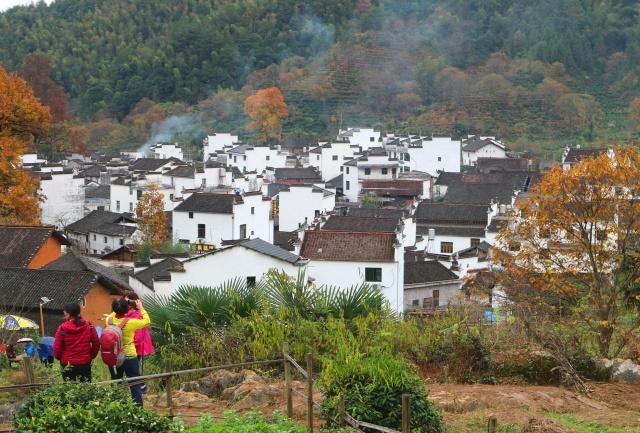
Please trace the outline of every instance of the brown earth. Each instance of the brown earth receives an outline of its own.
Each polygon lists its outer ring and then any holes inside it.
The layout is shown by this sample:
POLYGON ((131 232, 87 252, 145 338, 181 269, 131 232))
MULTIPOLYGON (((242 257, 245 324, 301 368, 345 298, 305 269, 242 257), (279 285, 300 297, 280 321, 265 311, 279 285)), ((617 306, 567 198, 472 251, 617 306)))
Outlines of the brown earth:
MULTIPOLYGON (((448 433, 485 433, 488 416, 495 415, 498 419, 500 433, 640 433, 640 386, 604 383, 590 383, 590 395, 581 395, 563 388, 551 386, 487 385, 429 384, 430 399, 442 409, 448 433), (566 417, 575 418, 575 425, 568 421, 566 417)), ((175 391, 176 413, 189 424, 195 422, 202 412, 208 412, 215 418, 221 418, 224 411, 232 409, 242 414, 253 407, 242 398, 223 400, 192 392, 175 391)), ((259 405, 254 409, 268 416, 275 410, 287 411, 283 396, 282 382, 265 381, 265 385, 279 390, 279 394, 271 394, 267 399, 258 398, 259 405)), ((294 392, 294 418, 300 422, 306 422, 306 400, 294 392)), ((154 406, 160 413, 166 413, 166 398, 162 394, 154 406)), ((305 393, 305 383, 294 382, 295 389, 300 393, 305 393)), ((320 426, 323 422, 316 411, 315 424, 320 426)), ((322 397, 320 393, 314 393, 314 400, 319 402, 322 397)))

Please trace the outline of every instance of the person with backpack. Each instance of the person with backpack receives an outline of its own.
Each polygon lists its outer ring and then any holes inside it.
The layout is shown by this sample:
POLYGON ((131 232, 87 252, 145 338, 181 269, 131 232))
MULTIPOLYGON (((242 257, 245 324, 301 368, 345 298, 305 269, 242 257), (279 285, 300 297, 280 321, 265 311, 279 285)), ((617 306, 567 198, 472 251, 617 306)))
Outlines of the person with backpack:
MULTIPOLYGON (((140 374, 144 376, 144 358, 154 353, 154 348, 152 343, 150 330, 148 327, 140 329, 135 332, 134 339, 134 343, 137 355, 140 362, 140 374)), ((138 319, 142 319, 142 316, 136 307, 135 303, 139 298, 138 294, 134 292, 131 292, 125 295, 125 299, 129 305, 129 310, 125 317, 138 319)), ((146 385, 142 383, 142 392, 146 393, 146 385)))
MULTIPOLYGON (((141 300, 135 300, 136 307, 142 317, 141 319, 125 317, 129 310, 129 303, 122 297, 112 302, 112 312, 106 319, 106 326, 102 333, 101 340, 101 350, 103 362, 108 365, 112 379, 120 379, 124 376, 131 378, 140 376, 140 364, 134 342, 135 332, 150 325, 149 314, 144 310, 141 300)), ((143 405, 141 384, 130 385, 131 394, 134 401, 139 407, 143 405)))
POLYGON ((70 303, 64 306, 63 314, 66 320, 57 328, 53 345, 54 357, 60 361, 62 368, 62 376, 65 381, 69 380, 74 381, 91 381, 91 362, 96 356, 100 347, 97 333, 94 327, 91 323, 80 316, 80 305, 77 303, 70 303))

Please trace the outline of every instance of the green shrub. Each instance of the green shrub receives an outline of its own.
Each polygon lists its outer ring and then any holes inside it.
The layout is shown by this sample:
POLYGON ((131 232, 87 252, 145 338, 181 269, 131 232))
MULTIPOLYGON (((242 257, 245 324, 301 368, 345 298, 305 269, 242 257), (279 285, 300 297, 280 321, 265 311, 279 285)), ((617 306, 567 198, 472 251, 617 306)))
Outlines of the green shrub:
POLYGON ((346 411, 357 419, 399 430, 401 426, 401 399, 403 394, 411 394, 411 430, 416 433, 442 433, 444 429, 440 413, 427 398, 427 391, 422 380, 411 365, 401 356, 379 348, 363 353, 354 348, 346 348, 333 357, 324 359, 324 368, 321 375, 321 382, 325 391, 325 399, 322 404, 322 413, 331 425, 336 423, 338 414, 337 408, 340 397, 344 398, 346 411))
POLYGON ((27 400, 17 415, 14 423, 17 432, 43 433, 47 432, 70 433, 113 433, 136 432, 161 433, 176 432, 181 430, 168 419, 134 404, 127 389, 122 387, 105 388, 87 383, 54 385, 44 389, 27 400))
POLYGON ((198 424, 186 430, 186 433, 292 433, 306 433, 307 429, 303 426, 288 418, 278 412, 274 412, 272 419, 266 419, 258 413, 254 412, 249 412, 242 416, 238 416, 232 411, 228 411, 224 413, 224 420, 215 423, 209 414, 202 416, 198 424))

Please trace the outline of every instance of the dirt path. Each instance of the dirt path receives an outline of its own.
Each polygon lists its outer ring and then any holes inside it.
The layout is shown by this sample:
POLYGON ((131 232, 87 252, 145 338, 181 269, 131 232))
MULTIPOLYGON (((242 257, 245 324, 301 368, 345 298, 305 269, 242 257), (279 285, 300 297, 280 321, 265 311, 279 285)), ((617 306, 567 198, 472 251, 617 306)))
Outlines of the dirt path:
POLYGON ((449 431, 457 433, 466 433, 486 431, 486 419, 491 415, 496 415, 505 432, 520 432, 529 422, 532 417, 543 421, 549 426, 556 426, 538 430, 530 430, 542 433, 548 432, 589 433, 640 433, 640 386, 616 384, 606 384, 590 383, 591 392, 587 397, 559 387, 542 386, 488 385, 430 385, 430 398, 443 410, 449 431))

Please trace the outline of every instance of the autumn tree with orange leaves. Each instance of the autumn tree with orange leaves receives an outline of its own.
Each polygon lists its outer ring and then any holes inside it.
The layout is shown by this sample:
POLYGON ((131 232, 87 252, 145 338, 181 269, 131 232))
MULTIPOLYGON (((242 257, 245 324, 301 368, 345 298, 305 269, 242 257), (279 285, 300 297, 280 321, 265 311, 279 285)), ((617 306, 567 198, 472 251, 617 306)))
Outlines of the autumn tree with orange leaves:
POLYGON ((246 98, 244 104, 244 112, 251 119, 247 126, 248 131, 255 134, 255 139, 258 144, 263 144, 273 142, 278 142, 281 140, 282 130, 281 120, 287 117, 289 113, 284 97, 279 88, 275 87, 270 87, 258 91, 254 94, 246 98))
POLYGON ((529 197, 518 205, 510 225, 499 234, 495 257, 497 264, 503 269, 497 273, 499 285, 503 287, 519 316, 542 342, 565 338, 564 342, 573 341, 603 357, 617 356, 639 337, 640 321, 638 308, 640 296, 637 266, 640 247, 640 152, 631 148, 619 148, 612 152, 604 152, 598 158, 582 160, 566 171, 560 166, 553 167, 533 188, 529 197))
POLYGON ((156 183, 151 183, 146 192, 142 194, 136 205, 136 210, 137 224, 142 234, 142 243, 149 245, 153 248, 156 249, 163 245, 166 239, 167 233, 167 226, 166 215, 164 211, 164 194, 159 191, 159 187, 156 183))
POLYGON ((38 187, 37 181, 21 168, 21 158, 27 147, 33 140, 46 134, 49 127, 50 119, 49 110, 38 101, 29 85, 21 78, 14 74, 9 74, 0 66, 0 223, 38 224, 39 220, 38 187))

